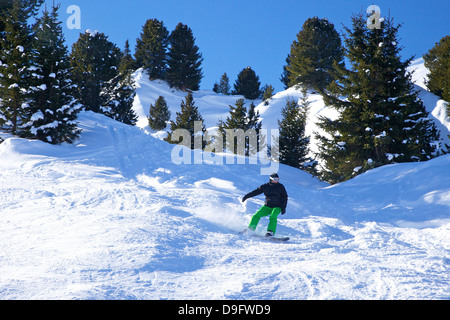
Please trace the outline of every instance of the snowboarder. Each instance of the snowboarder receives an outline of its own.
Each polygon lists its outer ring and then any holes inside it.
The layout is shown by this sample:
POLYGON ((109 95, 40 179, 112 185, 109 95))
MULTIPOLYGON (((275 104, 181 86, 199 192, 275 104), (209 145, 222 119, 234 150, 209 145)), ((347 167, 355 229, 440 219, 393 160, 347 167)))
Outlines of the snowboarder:
POLYGON ((266 198, 265 205, 260 208, 252 218, 248 228, 243 232, 250 230, 255 231, 260 219, 263 217, 270 215, 270 221, 267 230, 266 237, 273 237, 276 232, 278 214, 285 215, 288 197, 285 187, 279 182, 279 177, 277 173, 274 173, 270 175, 268 183, 262 185, 253 191, 247 194, 243 197, 242 202, 250 198, 264 193, 266 198))

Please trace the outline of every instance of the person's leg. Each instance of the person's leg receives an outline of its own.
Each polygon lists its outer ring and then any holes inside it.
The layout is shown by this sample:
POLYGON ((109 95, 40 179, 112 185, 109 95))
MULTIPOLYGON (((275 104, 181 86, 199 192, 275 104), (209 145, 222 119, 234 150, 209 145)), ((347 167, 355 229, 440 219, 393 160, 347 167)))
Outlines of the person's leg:
POLYGON ((260 219, 265 216, 272 214, 273 210, 272 208, 265 206, 263 206, 256 212, 252 218, 250 223, 249 226, 250 229, 255 230, 258 224, 260 219))
POLYGON ((270 214, 269 223, 267 231, 272 231, 275 236, 277 225, 277 218, 278 216, 281 212, 281 208, 277 207, 274 208, 270 210, 272 210, 270 214))

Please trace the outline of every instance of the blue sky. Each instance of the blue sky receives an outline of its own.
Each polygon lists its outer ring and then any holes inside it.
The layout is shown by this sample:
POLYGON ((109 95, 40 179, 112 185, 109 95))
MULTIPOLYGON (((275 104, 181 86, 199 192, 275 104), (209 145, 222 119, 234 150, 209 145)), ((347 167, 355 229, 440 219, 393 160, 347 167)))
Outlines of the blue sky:
POLYGON ((390 16, 403 25, 400 31, 400 45, 404 47, 402 54, 405 58, 415 55, 418 59, 443 37, 450 34, 450 0, 440 0, 417 1, 413 0, 351 0, 295 0, 183 0, 127 0, 47 0, 46 4, 61 3, 60 18, 64 23, 64 33, 69 47, 77 40, 80 33, 87 29, 98 30, 108 35, 110 40, 122 48, 128 38, 133 51, 138 37, 147 19, 155 18, 162 21, 171 32, 180 21, 192 29, 204 59, 203 66, 204 77, 201 84, 201 89, 210 89, 225 71, 233 84, 239 72, 245 67, 251 66, 259 76, 262 84, 272 84, 277 91, 283 90, 283 86, 279 79, 291 44, 307 18, 316 16, 327 19, 334 24, 338 31, 342 31, 342 25, 350 26, 352 14, 367 10, 368 6, 374 4, 380 7, 382 17, 390 16), (70 5, 77 5, 81 10, 81 29, 68 29, 65 23, 70 16, 66 11, 70 5))

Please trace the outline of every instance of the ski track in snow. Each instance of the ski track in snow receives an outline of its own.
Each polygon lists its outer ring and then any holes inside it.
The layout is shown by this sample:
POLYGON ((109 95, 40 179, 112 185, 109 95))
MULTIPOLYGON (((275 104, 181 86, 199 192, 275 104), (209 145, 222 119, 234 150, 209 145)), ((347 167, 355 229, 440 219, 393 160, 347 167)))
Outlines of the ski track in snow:
MULTIPOLYGON (((329 187, 312 179, 306 174, 281 166, 280 173, 290 194, 290 207, 286 216, 281 217, 278 233, 292 237, 290 242, 280 244, 247 238, 236 233, 246 226, 252 213, 263 203, 261 198, 250 199, 243 207, 238 200, 244 193, 263 183, 258 166, 173 165, 170 161, 170 145, 141 133, 138 129, 118 124, 100 115, 85 113, 80 117, 84 133, 78 145, 56 147, 33 141, 9 138, 0 147, 0 195, 0 299, 449 299, 449 198, 448 176, 434 182, 442 187, 440 201, 445 201, 445 205, 431 203, 431 209, 442 211, 426 218, 412 205, 408 212, 393 205, 383 211, 378 202, 384 195, 382 190, 370 189, 372 179, 382 181, 394 175, 400 176, 414 167, 418 175, 427 166, 435 174, 450 163, 449 155, 423 164, 408 164, 378 169, 345 184, 329 187), (384 212, 390 208, 400 216, 397 222, 384 212), (407 216, 415 213, 421 216, 410 221, 407 216), (356 202, 359 206, 358 210, 350 209, 356 202), (374 214, 382 217, 369 219, 374 214)), ((263 219, 256 232, 263 233, 268 221, 263 219)), ((428 194, 426 186, 420 183, 420 187, 428 194)), ((420 209, 420 200, 415 206, 420 209)))
MULTIPOLYGON (((246 237, 236 233, 246 227, 252 215, 263 203, 262 195, 240 204, 241 197, 267 180, 259 174, 261 165, 174 165, 171 160, 172 146, 149 135, 139 128, 124 125, 92 112, 82 112, 80 116, 81 138, 73 145, 51 146, 38 141, 10 138, 0 145, 0 299, 450 299, 450 154, 427 162, 392 165, 371 170, 345 183, 332 186, 320 182, 305 173, 286 166, 280 166, 279 174, 289 194, 288 214, 280 216, 277 234, 291 237, 287 243, 275 243, 246 237)), ((139 86, 152 94, 139 93, 136 101, 153 102, 158 92, 150 88, 158 83, 141 80, 139 86)), ((182 101, 182 96, 159 83, 170 105, 182 101)), ((200 106, 217 102, 219 98, 197 91, 195 99, 200 106)), ((299 94, 290 89, 273 97, 272 106, 292 95, 299 94)), ((219 97, 225 115, 236 97, 219 97)), ((262 218, 256 233, 264 234, 268 219, 262 218)), ((310 109, 319 115, 324 109, 320 101, 310 109)), ((271 119, 273 108, 264 114, 271 119)), ((210 111, 211 120, 217 116, 210 111)))

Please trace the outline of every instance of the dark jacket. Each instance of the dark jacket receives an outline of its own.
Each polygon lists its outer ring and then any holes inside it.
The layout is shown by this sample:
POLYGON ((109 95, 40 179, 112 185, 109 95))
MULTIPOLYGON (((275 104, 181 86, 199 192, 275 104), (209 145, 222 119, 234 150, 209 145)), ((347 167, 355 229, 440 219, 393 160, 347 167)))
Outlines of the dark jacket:
POLYGON ((285 213, 288 199, 288 196, 285 187, 280 183, 273 183, 269 182, 260 186, 260 187, 244 196, 243 201, 247 199, 264 193, 266 198, 265 205, 272 208, 279 207, 282 209, 282 213, 285 213))

